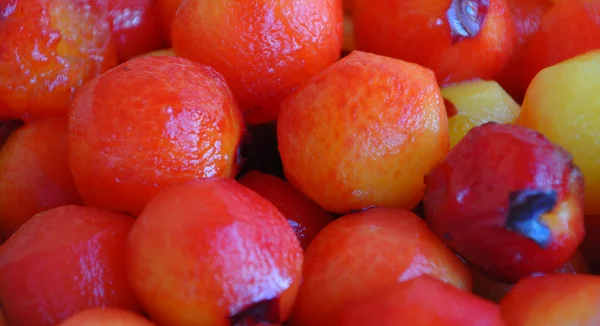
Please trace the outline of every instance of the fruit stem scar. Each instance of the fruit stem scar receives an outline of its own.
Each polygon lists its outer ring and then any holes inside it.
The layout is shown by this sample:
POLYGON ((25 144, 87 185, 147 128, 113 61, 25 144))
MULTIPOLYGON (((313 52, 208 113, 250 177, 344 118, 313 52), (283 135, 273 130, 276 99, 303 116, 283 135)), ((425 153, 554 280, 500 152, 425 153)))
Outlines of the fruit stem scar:
POLYGON ((553 190, 525 189, 510 193, 508 217, 505 227, 509 229, 513 230, 537 243, 541 248, 546 248, 551 239, 551 229, 540 219, 542 215, 554 209, 558 200, 557 192, 553 190))
POLYGON ((447 12, 447 18, 450 26, 452 41, 452 45, 466 38, 472 38, 478 35, 482 27, 488 12, 489 0, 452 0, 450 7, 447 12))
POLYGON ((229 318, 230 325, 235 326, 249 326, 262 323, 280 323, 280 306, 278 298, 274 298, 257 302, 248 306, 229 318))

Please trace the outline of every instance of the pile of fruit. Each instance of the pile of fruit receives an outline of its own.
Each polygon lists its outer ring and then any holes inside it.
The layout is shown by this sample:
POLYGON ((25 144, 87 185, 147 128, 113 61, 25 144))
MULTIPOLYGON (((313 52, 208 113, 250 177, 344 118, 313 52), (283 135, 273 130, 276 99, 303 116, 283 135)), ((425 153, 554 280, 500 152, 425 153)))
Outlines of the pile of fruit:
POLYGON ((187 325, 391 326, 600 325, 600 225, 600 0, 0 0, 0 326, 187 325))

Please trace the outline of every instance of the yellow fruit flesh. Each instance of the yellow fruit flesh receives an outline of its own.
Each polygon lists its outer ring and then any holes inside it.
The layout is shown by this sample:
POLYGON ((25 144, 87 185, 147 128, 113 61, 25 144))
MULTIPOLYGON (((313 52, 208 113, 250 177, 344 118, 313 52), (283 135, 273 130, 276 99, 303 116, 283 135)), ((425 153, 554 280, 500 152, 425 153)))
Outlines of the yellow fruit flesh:
POLYGON ((581 168, 585 179, 585 215, 598 215, 600 212, 600 179, 600 51, 595 51, 563 62, 543 70, 534 78, 527 91, 518 124, 540 131, 553 142, 563 147, 573 155, 575 163, 581 168))
POLYGON ((449 127, 451 146, 454 147, 472 128, 488 122, 509 123, 514 123, 519 115, 520 107, 504 90, 496 81, 488 81, 476 80, 450 85, 441 89, 443 97, 451 102, 456 108, 457 114, 449 119, 449 127))

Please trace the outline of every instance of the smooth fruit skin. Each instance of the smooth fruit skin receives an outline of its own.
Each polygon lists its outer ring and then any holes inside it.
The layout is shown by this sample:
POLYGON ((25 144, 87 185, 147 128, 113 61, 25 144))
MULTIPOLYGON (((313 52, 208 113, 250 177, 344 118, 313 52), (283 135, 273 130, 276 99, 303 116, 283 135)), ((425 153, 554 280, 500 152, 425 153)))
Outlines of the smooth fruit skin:
POLYGON ((584 237, 583 202, 583 178, 567 152, 533 130, 516 125, 489 123, 471 130, 440 164, 426 176, 427 190, 424 199, 425 217, 433 231, 460 255, 494 280, 512 282, 535 272, 551 272, 565 263, 575 252, 584 237))
POLYGON ((139 307, 126 277, 125 264, 125 241, 135 219, 121 213, 111 212, 89 207, 75 206, 61 206, 36 215, 24 225, 0 247, 0 303, 10 326, 20 326, 55 325, 79 311, 95 307, 113 307, 137 311, 139 307))
POLYGON ((375 291, 366 296, 344 306, 340 314, 340 320, 330 325, 349 326, 362 326, 367 325, 390 326, 404 325, 419 326, 463 326, 467 325, 476 326, 505 326, 498 305, 456 288, 427 275, 423 275, 414 279, 392 285, 386 288, 375 291))
MULTIPOLYGON (((488 278, 474 268, 472 269, 473 281, 473 292, 482 297, 498 303, 506 294, 510 292, 514 285, 512 282, 511 284, 494 281, 488 278)), ((584 257, 580 251, 577 251, 575 255, 566 263, 551 274, 557 273, 566 274, 589 274, 590 270, 584 257)), ((536 276, 545 275, 540 273, 535 273, 536 276)))
POLYGON ((58 325, 59 326, 153 326, 153 323, 137 314, 126 310, 111 308, 95 308, 83 311, 72 316, 58 325))
POLYGON ((144 53, 161 48, 163 44, 163 39, 161 32, 158 8, 155 0, 108 0, 110 9, 109 16, 112 21, 112 32, 116 47, 117 55, 119 62, 123 62, 131 58, 144 53))
POLYGON ((290 322, 294 326, 310 325, 318 326, 335 324, 342 317, 339 312, 347 303, 362 299, 368 294, 417 277, 424 274, 428 275, 466 291, 470 290, 471 282, 469 270, 428 228, 424 221, 411 212, 394 208, 374 208, 344 216, 327 225, 313 240, 305 252, 303 279, 290 322))
POLYGON ((265 300, 274 300, 267 307, 273 315, 263 317, 265 322, 279 323, 285 321, 289 315, 301 280, 303 255, 299 241, 282 214, 268 201, 230 178, 211 178, 192 181, 172 186, 164 190, 153 199, 138 218, 129 236, 127 250, 129 279, 145 310, 158 325, 230 325, 230 317, 240 314, 265 300))
POLYGON ((449 85, 441 88, 441 93, 444 98, 448 116, 450 141, 452 149, 473 127, 489 122, 506 123, 515 123, 520 113, 520 105, 515 102, 502 88, 497 82, 493 81, 473 80, 449 85))
POLYGON ((243 119, 231 92, 222 77, 211 68, 177 57, 144 57, 129 61, 115 68, 84 86, 75 99, 69 115, 69 161, 76 185, 85 203, 91 206, 126 212, 136 216, 151 198, 167 185, 197 178, 220 176, 234 177, 238 169, 238 150, 244 128, 243 119))
POLYGON ((115 48, 111 35, 111 24, 105 3, 94 0, 0 0, 0 117, 5 118, 33 119, 43 116, 65 115, 76 92, 83 84, 117 64, 115 48))
POLYGON ((512 53, 504 67, 494 78, 518 103, 522 103, 529 81, 525 81, 520 77, 523 71, 526 67, 524 62, 525 50, 528 42, 534 34, 538 31, 543 15, 552 8, 554 4, 554 0, 506 0, 514 23, 514 43, 512 53))
POLYGON ((518 122, 519 124, 536 130, 540 132, 553 142, 565 148, 573 155, 575 162, 581 169, 585 178, 585 215, 600 215, 600 203, 597 199, 600 195, 600 144, 598 140, 600 136, 600 117, 597 113, 600 108, 600 94, 596 91, 600 85, 600 51, 592 51, 541 71, 531 83, 527 91, 518 122))
POLYGON ((177 55, 194 60, 212 67, 224 76, 233 91, 245 116, 246 121, 253 124, 264 123, 277 120, 280 103, 288 95, 311 77, 335 62, 340 57, 342 46, 343 24, 343 14, 340 0, 317 0, 305 1, 283 0, 230 0, 220 1, 186 0, 181 3, 172 26, 172 45, 177 55))
POLYGON ((286 218, 299 239, 303 249, 306 249, 314 237, 326 226, 334 220, 333 216, 324 211, 321 207, 309 199, 291 185, 280 178, 264 173, 257 171, 251 171, 238 180, 243 185, 254 191, 275 205, 286 218))
POLYGON ((600 277, 590 275, 555 274, 542 276, 525 278, 518 282, 511 292, 506 295, 500 304, 503 317, 509 326, 531 326, 564 325, 593 326, 598 325, 600 321, 600 312, 597 308, 600 304, 600 277))
POLYGON ((67 118, 51 118, 31 122, 13 132, 5 145, 0 150, 0 237, 7 237, 16 231, 19 227, 36 214, 52 208, 70 204, 78 205, 83 203, 76 189, 67 159, 67 118))
POLYGON ((278 144, 287 180, 297 188, 329 212, 345 213, 374 205, 390 206, 413 209, 421 199, 425 188, 423 177, 449 152, 449 140, 446 113, 440 91, 432 71, 414 64, 363 52, 355 51, 315 76, 283 102, 278 123, 278 144))
POLYGON ((162 35, 170 44, 171 40, 171 32, 172 24, 175 18, 176 12, 182 0, 154 0, 159 8, 160 20, 162 28, 162 35))
POLYGON ((513 41, 513 22, 505 0, 467 0, 472 4, 487 10, 482 22, 477 23, 478 32, 472 36, 453 40, 454 25, 462 23, 449 18, 449 11, 452 5, 461 5, 466 0, 435 0, 403 1, 383 0, 379 1, 363 0, 354 0, 352 13, 356 46, 358 50, 369 52, 413 62, 429 68, 435 72, 440 84, 447 84, 476 78, 489 79, 501 70, 511 54, 513 41))
POLYGON ((521 74, 524 85, 528 85, 541 70, 559 63, 563 61, 596 49, 600 48, 600 22, 597 18, 600 14, 600 2, 596 0, 573 0, 569 1, 558 1, 542 18, 538 32, 530 39, 525 50, 523 68, 521 74))

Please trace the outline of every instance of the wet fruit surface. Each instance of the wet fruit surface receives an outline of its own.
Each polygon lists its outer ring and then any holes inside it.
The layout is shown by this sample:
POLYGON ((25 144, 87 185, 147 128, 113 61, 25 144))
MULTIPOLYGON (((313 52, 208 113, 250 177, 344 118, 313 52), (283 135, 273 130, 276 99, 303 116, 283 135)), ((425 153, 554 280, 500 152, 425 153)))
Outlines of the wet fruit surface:
POLYGON ((571 156, 563 149, 553 144, 542 135, 532 130, 516 125, 489 123, 471 130, 440 165, 426 176, 427 190, 424 200, 426 218, 434 232, 467 260, 496 280, 513 281, 535 272, 550 272, 564 264, 574 253, 584 237, 583 214, 583 177, 573 164, 571 156))
POLYGON ((302 270, 302 249, 296 236, 284 217, 273 205, 252 191, 231 179, 223 178, 211 178, 193 181, 167 188, 153 199, 138 218, 128 239, 128 267, 129 279, 144 308, 155 322, 165 325, 230 325, 230 316, 232 322, 265 322, 278 323, 288 319, 300 282, 302 270))
POLYGON ((238 169, 238 151, 244 127, 242 117, 227 85, 220 75, 210 68, 178 57, 144 57, 129 61, 87 84, 78 94, 70 113, 69 136, 69 161, 78 190, 87 205, 122 211, 137 215, 148 201, 164 187, 170 184, 203 177, 225 176, 234 177, 238 169), (140 84, 145 85, 142 93, 135 87, 140 84), (136 96, 130 96, 136 90, 136 96))
POLYGON ((470 325, 491 326, 495 325, 500 326, 504 325, 498 305, 456 288, 428 276, 421 276, 414 279, 392 285, 387 288, 373 293, 347 305, 342 308, 341 319, 332 325, 355 326, 370 325, 391 326, 404 324, 409 324, 413 326, 431 326, 435 325, 458 326, 470 325))
POLYGON ((471 281, 468 269, 440 240, 435 237, 419 217, 408 211, 391 208, 374 208, 341 217, 324 228, 311 243, 305 253, 303 280, 291 319, 291 325, 327 325, 334 324, 340 319, 339 310, 348 302, 362 298, 372 292, 426 274, 464 290, 470 290, 471 281))
POLYGON ((20 226, 36 214, 55 207, 71 204, 76 205, 83 204, 76 189, 67 160, 67 118, 53 118, 35 121, 24 126, 13 132, 5 145, 0 148, 0 237, 7 237, 17 230, 20 226))
POLYGON ((21 118, 32 118, 66 113, 74 94, 82 85, 116 64, 116 56, 115 47, 111 37, 111 25, 106 5, 95 0, 2 0, 0 4, 0 117, 21 118))
POLYGON ((105 211, 94 208, 77 206, 62 206, 36 215, 0 247, 0 303, 9 324, 19 326, 54 325, 82 310, 95 307, 112 307, 135 310, 139 307, 126 277, 125 266, 125 241, 134 220, 124 214, 105 211))
POLYGON ((423 176, 444 157, 449 149, 446 113, 439 88, 431 71, 422 67, 398 60, 361 52, 354 52, 323 71, 301 87, 282 104, 278 126, 278 144, 287 180, 329 212, 344 213, 374 205, 395 206, 408 209, 414 208, 421 199, 424 189, 423 176))
POLYGON ((432 69, 436 74, 439 83, 444 84, 479 78, 488 79, 500 71, 510 56, 513 42, 513 22, 505 0, 462 0, 384 1, 354 0, 352 15, 354 22, 355 37, 357 49, 413 62, 432 69))
POLYGON ((276 120, 281 101, 295 89, 311 77, 337 60, 341 53, 343 29, 343 18, 340 0, 318 0, 297 2, 291 0, 215 1, 192 0, 183 2, 172 25, 172 42, 175 52, 179 55, 210 66, 223 75, 232 89, 248 122, 253 123, 264 123, 276 120))
POLYGON ((291 185, 277 177, 256 171, 251 171, 243 177, 239 179, 240 183, 254 191, 275 205, 286 218, 299 239, 303 249, 306 249, 314 237, 327 225, 333 221, 333 217, 325 212, 323 209, 302 194, 291 185))
POLYGON ((568 150, 573 156, 576 164, 580 166, 585 178, 586 201, 585 206, 585 214, 590 215, 600 214, 600 202, 596 199, 600 194, 600 144, 598 140, 600 136, 600 116, 594 113, 600 110, 600 96, 596 90, 600 83, 595 77, 600 71, 600 51, 595 51, 571 59, 540 72, 532 82, 527 91, 518 123, 522 125, 539 131, 552 141, 568 150))
POLYGON ((543 276, 526 278, 518 282, 511 292, 501 302, 501 311, 508 325, 520 326, 525 325, 531 326, 554 325, 596 325, 600 319, 600 314, 597 308, 600 303, 600 277, 588 275, 556 274, 543 276))

